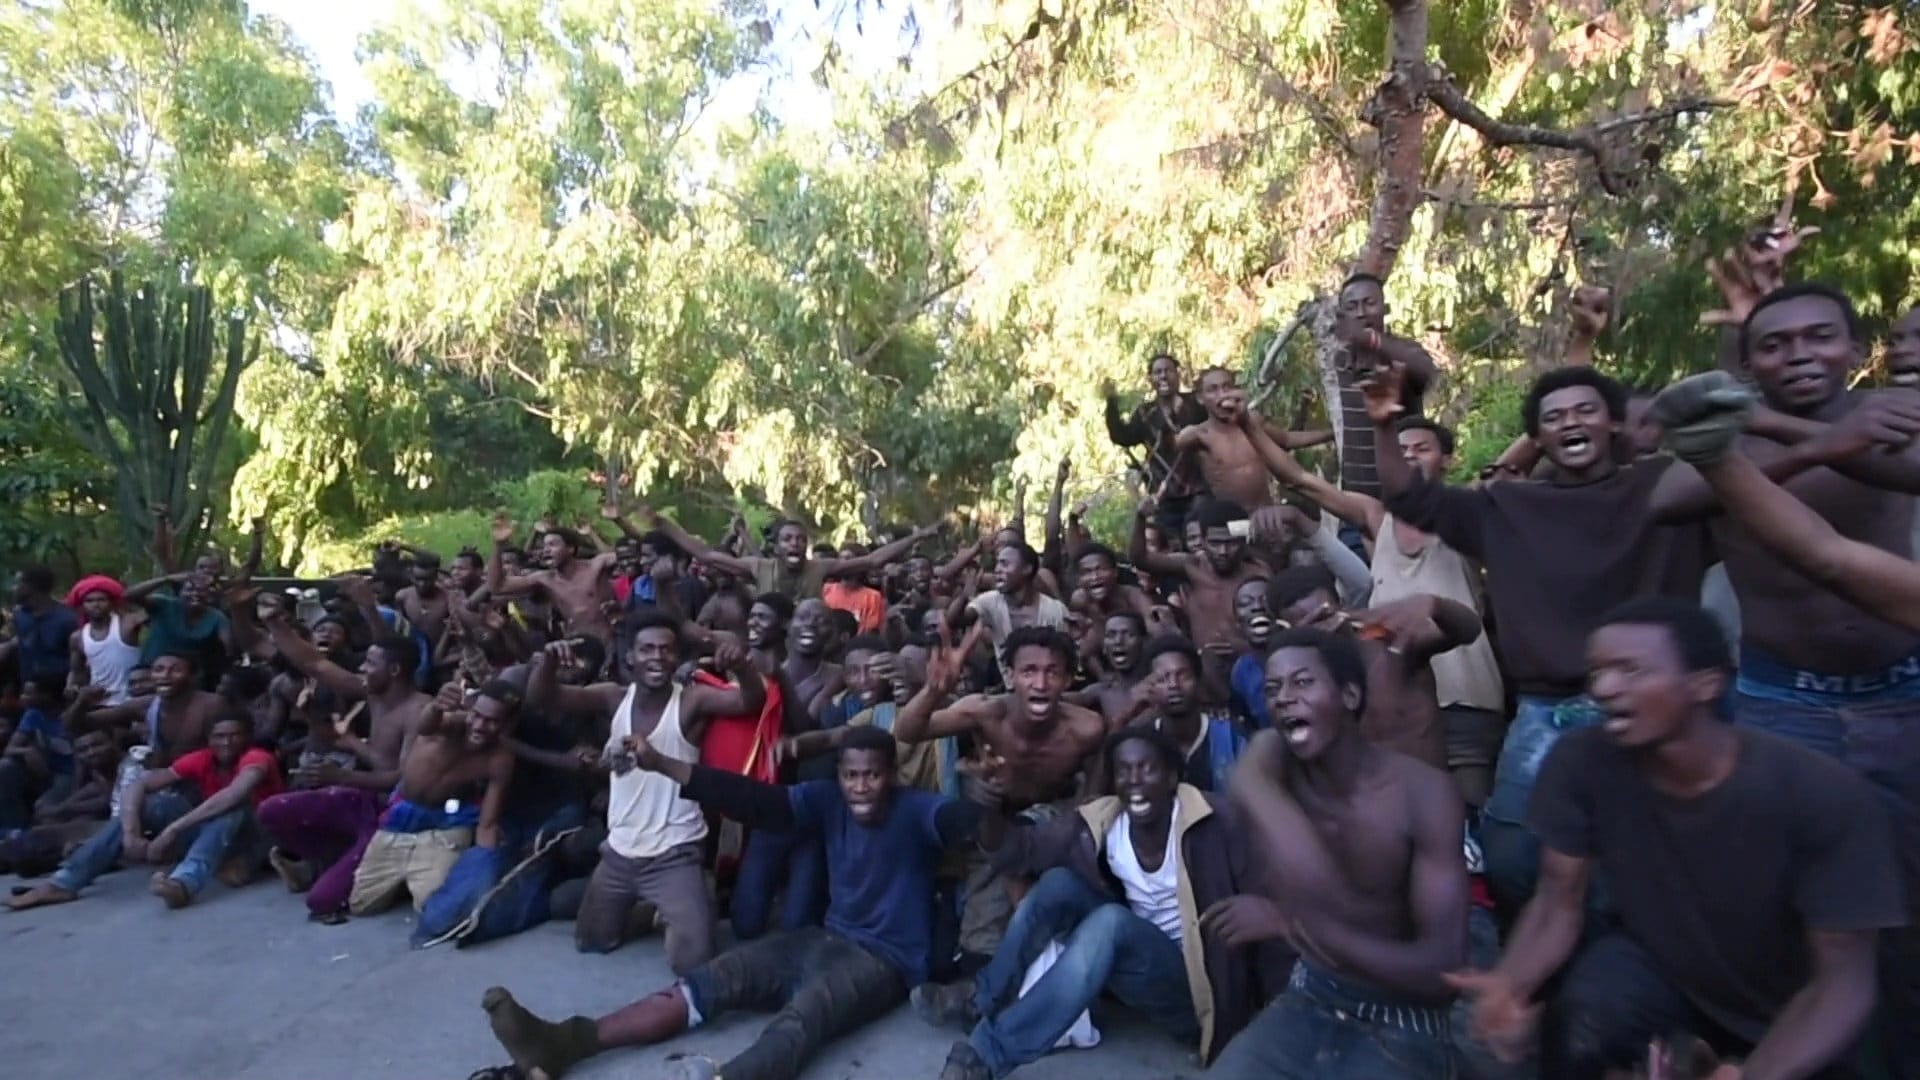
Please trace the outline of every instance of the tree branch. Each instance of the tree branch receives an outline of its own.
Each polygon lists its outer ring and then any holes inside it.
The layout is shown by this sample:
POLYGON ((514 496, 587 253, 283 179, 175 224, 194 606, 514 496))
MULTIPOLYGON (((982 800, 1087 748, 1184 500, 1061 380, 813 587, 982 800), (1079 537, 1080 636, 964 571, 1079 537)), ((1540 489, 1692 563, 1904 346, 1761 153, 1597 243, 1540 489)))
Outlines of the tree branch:
POLYGON ((1430 70, 1425 95, 1448 117, 1477 132, 1493 146, 1536 146, 1586 155, 1596 166, 1601 186, 1610 195, 1621 195, 1627 192, 1628 172, 1615 161, 1616 154, 1602 141, 1607 135, 1624 129, 1662 121, 1731 104, 1715 99, 1688 98, 1663 107, 1563 131, 1496 120, 1468 98, 1443 68, 1436 65, 1430 70))

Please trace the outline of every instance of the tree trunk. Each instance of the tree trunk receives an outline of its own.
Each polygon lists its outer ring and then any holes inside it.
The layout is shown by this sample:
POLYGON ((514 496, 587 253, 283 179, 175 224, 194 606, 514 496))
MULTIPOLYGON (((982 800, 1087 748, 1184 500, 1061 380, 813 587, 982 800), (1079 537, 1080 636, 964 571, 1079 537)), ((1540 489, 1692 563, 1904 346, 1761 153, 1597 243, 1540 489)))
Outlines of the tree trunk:
POLYGON ((1379 155, 1375 194, 1368 239, 1355 268, 1385 280, 1391 273, 1411 230, 1411 218, 1421 202, 1424 159, 1424 128, 1428 68, 1426 54, 1429 32, 1427 0, 1383 0, 1390 12, 1388 47, 1389 71, 1368 107, 1368 117, 1379 132, 1379 155))

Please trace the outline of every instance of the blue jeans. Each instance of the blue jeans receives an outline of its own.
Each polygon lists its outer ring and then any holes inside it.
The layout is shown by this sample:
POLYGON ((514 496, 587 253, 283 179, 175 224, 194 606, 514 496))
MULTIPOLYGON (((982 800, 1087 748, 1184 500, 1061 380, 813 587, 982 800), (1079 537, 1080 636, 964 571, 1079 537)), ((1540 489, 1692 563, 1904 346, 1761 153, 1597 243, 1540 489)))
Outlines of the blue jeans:
POLYGON ((1539 841, 1525 825, 1531 796, 1541 768, 1549 752, 1564 732, 1598 724, 1602 715, 1591 698, 1583 695, 1561 699, 1522 695, 1499 756, 1491 794, 1482 812, 1479 834, 1487 865, 1488 885, 1503 916, 1509 918, 1532 896, 1539 871, 1539 841))
MULTIPOLYGON (((191 828, 182 839, 187 844, 179 862, 168 875, 185 886, 190 896, 201 891, 228 850, 252 825, 252 807, 245 804, 191 828)), ((75 852, 51 878, 51 884, 74 893, 114 867, 121 854, 123 845, 122 824, 116 819, 108 822, 75 852)), ((142 806, 142 824, 150 837, 187 814, 192 804, 182 795, 172 791, 151 793, 142 806)))
POLYGON ((1004 940, 976 981, 976 1005, 982 1018, 968 1040, 996 1078, 1045 1055, 1105 988, 1130 1006, 1152 1018, 1185 1043, 1197 1042, 1200 1030, 1191 999, 1181 947, 1159 929, 1068 868, 1056 867, 1043 874, 1013 915, 1004 940), (1063 939, 1064 953, 1025 995, 1001 1008, 1016 993, 1030 963, 1056 938, 1063 939))
POLYGON ((744 942, 761 936, 770 928, 774 896, 785 885, 779 929, 792 930, 823 924, 827 903, 826 859, 824 847, 816 834, 793 831, 755 830, 750 836, 740 864, 728 913, 736 939, 744 942))
POLYGON ((1296 964, 1287 990, 1267 1006, 1226 1048, 1206 1075, 1214 1080, 1452 1080, 1457 1074, 1447 1009, 1393 1001, 1378 991, 1328 974, 1303 962, 1296 964))

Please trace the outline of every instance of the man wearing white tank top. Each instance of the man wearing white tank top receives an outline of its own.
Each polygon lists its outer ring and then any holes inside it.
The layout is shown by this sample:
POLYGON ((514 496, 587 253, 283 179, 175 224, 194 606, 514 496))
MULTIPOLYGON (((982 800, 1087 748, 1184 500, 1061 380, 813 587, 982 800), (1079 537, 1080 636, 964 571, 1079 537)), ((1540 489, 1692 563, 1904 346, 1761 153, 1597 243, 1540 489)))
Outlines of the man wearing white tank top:
POLYGON ((554 671, 569 649, 567 642, 555 642, 535 656, 528 684, 528 704, 612 717, 602 762, 611 772, 607 818, 608 836, 586 888, 576 923, 576 947, 583 952, 609 952, 623 944, 630 914, 639 900, 652 904, 665 922, 666 955, 674 972, 684 974, 712 957, 717 916, 714 900, 707 888, 702 864, 707 827, 701 807, 682 796, 679 785, 668 777, 635 767, 631 745, 637 737, 671 759, 695 763, 709 720, 720 715, 757 714, 766 697, 763 680, 738 641, 723 637, 715 654, 715 665, 732 676, 736 684, 723 688, 675 681, 682 641, 677 619, 655 610, 635 616, 629 669, 633 684, 601 683, 583 687, 559 686, 554 671))
POLYGON ((139 664, 141 649, 135 638, 143 618, 119 612, 124 589, 117 580, 102 576, 91 576, 77 583, 67 599, 83 613, 85 623, 70 636, 70 682, 75 688, 96 687, 106 691, 102 704, 110 706, 124 703, 130 697, 129 684, 131 673, 139 664))

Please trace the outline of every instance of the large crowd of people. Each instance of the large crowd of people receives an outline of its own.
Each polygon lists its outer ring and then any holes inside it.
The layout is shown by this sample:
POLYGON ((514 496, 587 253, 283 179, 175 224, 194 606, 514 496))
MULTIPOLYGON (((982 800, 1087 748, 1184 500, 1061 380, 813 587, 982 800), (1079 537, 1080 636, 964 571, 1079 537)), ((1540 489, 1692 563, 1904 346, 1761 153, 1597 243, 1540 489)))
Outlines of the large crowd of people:
POLYGON ((1255 415, 1234 371, 1153 356, 1139 405, 1109 393, 1109 434, 1138 452, 1143 494, 1124 544, 1102 544, 1065 505, 1063 462, 1034 549, 1024 519, 976 540, 911 527, 832 549, 792 519, 710 543, 649 509, 610 504, 594 529, 495 521, 489 550, 382 547, 368 573, 277 591, 215 553, 153 582, 85 576, 61 594, 46 568, 20 568, 5 641, 0 867, 23 876, 12 909, 85 901, 89 883, 118 867, 142 867, 166 909, 190 908, 211 888, 276 877, 325 925, 412 902, 412 945, 472 945, 565 919, 583 953, 659 932, 674 980, 599 1018, 474 987, 505 1060, 474 1077, 557 1080, 591 1057, 663 1041, 736 1010, 773 1018, 731 1061, 679 1058, 683 1077, 794 1078, 825 1044, 906 1004, 951 1041, 939 1080, 997 1080, 1052 1052, 1099 1054, 1096 1022, 1153 1024, 1222 1080, 1920 1077, 1920 565, 1913 561, 1920 473, 1920 323, 1897 324, 1888 386, 1853 385, 1872 344, 1844 293, 1783 278, 1796 234, 1773 232, 1714 267, 1727 298, 1725 368, 1649 393, 1621 385, 1591 361, 1608 305, 1582 294, 1566 359, 1535 379, 1521 407, 1525 435, 1473 483, 1453 483, 1455 435, 1421 408, 1445 374, 1418 343, 1391 332, 1382 281, 1358 274, 1341 286, 1338 431, 1286 432, 1255 415), (1297 462, 1296 450, 1335 444, 1334 480, 1297 462))

